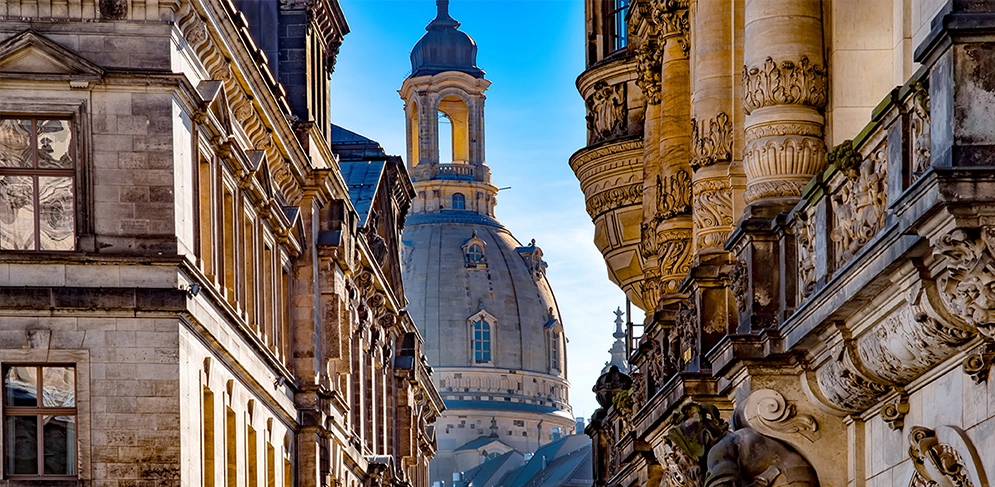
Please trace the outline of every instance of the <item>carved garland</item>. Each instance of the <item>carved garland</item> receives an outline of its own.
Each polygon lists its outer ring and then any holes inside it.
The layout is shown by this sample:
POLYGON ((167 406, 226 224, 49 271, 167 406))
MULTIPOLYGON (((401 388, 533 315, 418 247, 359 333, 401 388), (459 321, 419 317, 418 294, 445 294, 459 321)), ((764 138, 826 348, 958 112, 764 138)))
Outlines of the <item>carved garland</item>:
POLYGON ((818 109, 823 108, 827 101, 827 75, 825 66, 812 64, 805 55, 796 63, 787 59, 778 63, 769 56, 761 66, 753 67, 743 66, 744 106, 747 114, 764 107, 779 105, 805 105, 818 109))
POLYGON ((690 162, 692 169, 696 171, 700 168, 720 162, 731 161, 732 157, 733 129, 731 120, 725 112, 720 112, 712 119, 699 122, 695 119, 691 119, 692 137, 692 158, 690 162))

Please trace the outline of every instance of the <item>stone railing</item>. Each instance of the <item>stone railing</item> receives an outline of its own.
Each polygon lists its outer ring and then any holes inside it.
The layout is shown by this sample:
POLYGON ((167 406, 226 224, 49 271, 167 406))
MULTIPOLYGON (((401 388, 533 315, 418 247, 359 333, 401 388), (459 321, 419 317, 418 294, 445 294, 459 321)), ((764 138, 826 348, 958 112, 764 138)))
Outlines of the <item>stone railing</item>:
POLYGON ((798 259, 797 282, 800 301, 804 301, 861 254, 889 222, 889 209, 902 194, 916 182, 930 166, 929 116, 927 82, 923 73, 919 73, 903 86, 895 89, 873 111, 872 120, 852 141, 848 140, 834 147, 828 154, 829 168, 806 187, 802 200, 792 213, 798 259))

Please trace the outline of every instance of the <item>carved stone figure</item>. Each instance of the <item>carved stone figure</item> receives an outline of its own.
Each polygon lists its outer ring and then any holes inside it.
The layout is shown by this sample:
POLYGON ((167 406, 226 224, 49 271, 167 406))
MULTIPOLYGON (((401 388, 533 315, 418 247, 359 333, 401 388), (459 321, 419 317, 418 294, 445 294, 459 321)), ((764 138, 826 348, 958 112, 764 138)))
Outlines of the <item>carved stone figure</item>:
POLYGON ((739 428, 731 432, 727 423, 721 419, 716 407, 691 403, 684 406, 671 420, 674 425, 668 433, 667 440, 681 449, 690 456, 702 460, 706 473, 702 487, 814 487, 818 485, 818 480, 811 464, 789 446, 775 439, 764 436, 749 428, 739 428))
POLYGON ((947 270, 937 281, 942 302, 951 313, 989 338, 995 338, 995 262, 992 250, 995 245, 995 226, 986 226, 980 229, 956 229, 940 238, 934 244, 934 255, 947 257, 947 270))
POLYGON ((818 257, 815 250, 815 241, 816 231, 814 227, 814 219, 807 214, 802 213, 796 221, 795 230, 799 265, 798 269, 799 275, 800 289, 802 297, 809 297, 814 291, 817 278, 816 273, 816 261, 818 257))
POLYGON ((592 144, 619 136, 624 135, 626 127, 626 114, 627 110, 626 103, 625 83, 610 85, 603 81, 598 81, 593 87, 594 91, 586 101, 588 112, 587 118, 592 144))
POLYGON ((930 122, 929 93, 922 82, 914 84, 914 94, 910 101, 909 113, 910 117, 910 131, 912 167, 912 181, 917 179, 930 167, 930 122))
POLYGON ((873 156, 862 161, 855 169, 852 165, 852 157, 841 155, 836 161, 849 177, 832 198, 836 223, 830 236, 835 243, 835 255, 838 267, 850 260, 884 227, 887 210, 887 162, 883 148, 876 151, 873 156))
POLYGON ((676 316, 676 333, 677 339, 675 344, 672 348, 671 353, 675 353, 679 355, 679 363, 686 364, 690 362, 697 352, 695 345, 697 340, 699 324, 697 308, 693 297, 682 302, 679 306, 676 316))

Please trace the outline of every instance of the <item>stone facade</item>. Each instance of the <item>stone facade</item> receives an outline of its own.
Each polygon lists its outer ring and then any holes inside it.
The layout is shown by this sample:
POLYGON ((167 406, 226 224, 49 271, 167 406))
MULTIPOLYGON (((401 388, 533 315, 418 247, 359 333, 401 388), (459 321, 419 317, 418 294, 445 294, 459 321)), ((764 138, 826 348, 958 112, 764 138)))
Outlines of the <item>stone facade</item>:
POLYGON ((629 370, 609 369, 594 387, 601 405, 587 429, 595 444, 595 486, 829 485, 834 486, 986 485, 995 480, 995 412, 989 378, 993 357, 991 292, 993 161, 995 30, 992 2, 963 0, 783 1, 759 0, 586 0, 587 66, 577 82, 588 109, 589 144, 571 158, 611 277, 646 314, 643 322, 629 325, 629 370))
POLYGON ((92 0, 6 0, 0 3, 0 352, 4 378, 4 484, 64 481, 59 485, 128 486, 224 485, 230 487, 428 485, 428 462, 436 448, 431 424, 444 407, 422 351, 422 339, 406 311, 399 270, 399 235, 413 192, 401 162, 382 159, 372 199, 377 218, 363 217, 329 143, 328 82, 347 25, 336 1, 92 0))

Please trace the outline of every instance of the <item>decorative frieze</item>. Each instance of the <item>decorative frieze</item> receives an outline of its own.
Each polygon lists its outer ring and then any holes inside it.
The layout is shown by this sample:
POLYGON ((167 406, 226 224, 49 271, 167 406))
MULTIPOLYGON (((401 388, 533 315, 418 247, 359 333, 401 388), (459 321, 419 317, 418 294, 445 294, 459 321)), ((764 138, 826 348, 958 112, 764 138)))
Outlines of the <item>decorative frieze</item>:
POLYGON ((610 85, 604 81, 597 81, 593 87, 594 92, 586 99, 588 129, 590 134, 591 144, 625 135, 627 126, 626 82, 610 85))
POLYGON ((886 146, 883 142, 867 159, 861 159, 855 151, 838 153, 834 163, 843 171, 847 178, 831 198, 834 217, 834 226, 830 236, 834 244, 834 256, 838 267, 849 261, 884 227, 887 210, 887 169, 886 146))
POLYGON ((642 200, 643 188, 642 183, 639 183, 613 188, 595 195, 587 199, 586 208, 589 215, 594 218, 607 211, 619 208, 626 206, 640 204, 642 200))
POLYGON ((824 108, 827 101, 827 74, 824 65, 811 63, 807 56, 802 56, 797 63, 791 60, 776 62, 768 56, 762 65, 752 67, 744 66, 743 75, 743 103, 747 114, 764 107, 780 105, 804 105, 818 109, 824 108))
POLYGON ((692 156, 690 163, 693 170, 720 162, 727 162, 732 160, 733 129, 731 120, 725 112, 720 112, 713 118, 709 120, 698 121, 692 118, 691 122, 692 134, 692 140, 691 144, 692 156))

